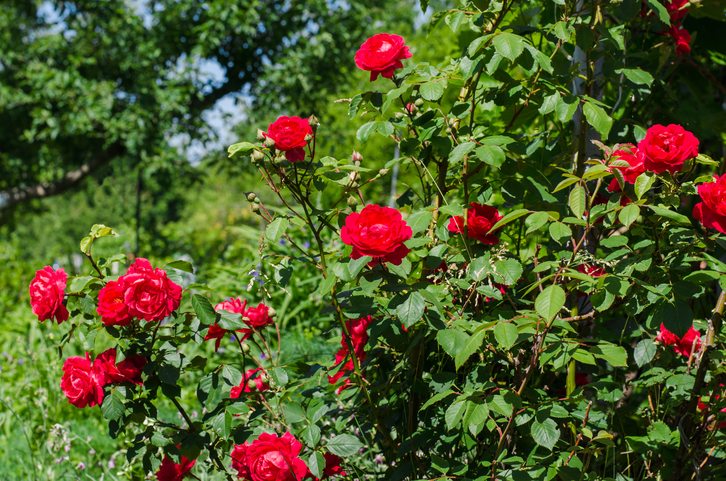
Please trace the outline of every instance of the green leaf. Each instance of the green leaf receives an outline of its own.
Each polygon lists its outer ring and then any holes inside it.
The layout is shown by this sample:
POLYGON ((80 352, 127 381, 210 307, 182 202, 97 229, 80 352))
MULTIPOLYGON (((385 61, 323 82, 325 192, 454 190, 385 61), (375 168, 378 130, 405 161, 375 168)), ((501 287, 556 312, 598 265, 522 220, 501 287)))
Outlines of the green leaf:
POLYGON ((323 477, 323 473, 325 466, 325 457, 320 453, 314 450, 309 457, 307 465, 311 473, 314 477, 319 479, 323 477))
POLYGON ((631 203, 622 208, 619 213, 618 218, 622 224, 626 226, 630 226, 637 219, 640 214, 640 209, 638 205, 631 203))
POLYGON ((525 234, 529 234, 538 230, 546 224, 549 220, 549 214, 546 212, 533 212, 525 221, 525 225, 527 228, 525 234))
POLYGON ((545 115, 549 113, 554 111, 559 102, 561 102, 561 97, 558 91, 544 98, 540 107, 538 111, 540 114, 545 115))
POLYGON ((650 362, 653 358, 656 352, 656 346, 654 342, 650 339, 642 339, 636 346, 634 350, 634 359, 638 367, 642 367, 646 364, 650 362))
POLYGON ((200 321, 203 325, 208 326, 215 323, 217 319, 217 314, 210 302, 207 298, 199 294, 194 294, 191 299, 192 307, 200 321))
POLYGON ((265 236, 268 241, 273 243, 278 242, 283 235, 287 229, 289 225, 289 220, 285 217, 278 217, 268 224, 265 231, 265 236))
POLYGON ((683 215, 673 211, 665 207, 661 206, 647 205, 655 214, 673 221, 678 224, 691 226, 690 220, 687 217, 683 215))
POLYGON ((476 145, 474 142, 463 142, 454 148, 449 155, 449 160, 450 164, 455 164, 463 160, 466 155, 473 150, 476 145))
POLYGON ((584 188, 580 185, 574 186, 569 195, 568 205, 576 218, 581 219, 584 214, 586 206, 586 193, 584 188))
POLYGON ((448 431, 454 429, 457 425, 465 412, 466 408, 466 402, 462 400, 457 400, 446 409, 444 417, 448 431))
POLYGON ((112 388, 110 393, 104 399, 101 408, 104 418, 112 421, 120 419, 123 415, 125 410, 124 403, 125 397, 121 392, 121 388, 112 388))
POLYGON ((164 267, 176 269, 186 272, 193 273, 193 266, 190 262, 181 260, 177 260, 169 262, 164 267))
POLYGON ((422 411, 436 403, 440 401, 453 394, 455 392, 449 389, 448 390, 438 393, 433 396, 422 405, 420 409, 422 411))
POLYGON ((627 367, 627 352, 623 347, 610 343, 604 342, 600 342, 590 350, 593 355, 606 361, 613 367, 627 367))
POLYGON ((634 186, 635 193, 637 197, 637 199, 641 199, 646 192, 648 192, 654 183, 656 178, 655 174, 648 172, 644 172, 637 177, 634 186))
POLYGON ((358 454, 358 452, 363 445, 355 436, 348 434, 340 434, 329 440, 326 446, 329 452, 341 457, 349 457, 358 454))
POLYGON ((623 69, 616 70, 616 73, 621 73, 629 80, 635 84, 640 85, 646 85, 650 86, 654 80, 653 76, 649 73, 639 68, 625 68, 623 69))
POLYGON ((399 319, 407 328, 416 323, 423 315, 425 307, 425 301, 422 295, 416 291, 412 291, 404 302, 398 305, 396 309, 396 312, 399 319))
POLYGON ((501 32, 495 36, 492 42, 494 47, 499 54, 513 62, 521 55, 524 49, 525 42, 523 38, 517 35, 507 32, 501 32))
POLYGON ((588 122, 602 137, 603 141, 607 140, 609 132, 613 125, 613 121, 603 108, 588 100, 583 107, 583 112, 588 122))
POLYGON ((477 282, 480 282, 493 273, 493 269, 490 263, 490 256, 486 255, 487 256, 478 257, 473 260, 469 265, 467 270, 469 278, 477 282))
POLYGON ((433 216, 431 211, 423 210, 414 213, 407 217, 406 221, 411 228, 414 235, 422 232, 426 230, 431 222, 433 216))
POLYGON ((551 451, 554 447, 560 437, 560 431, 555 421, 549 418, 543 419, 545 420, 541 422, 534 418, 531 428, 531 434, 534 441, 539 445, 551 451))
POLYGON ((504 350, 508 350, 516 343, 518 336, 518 332, 516 327, 512 323, 500 321, 494 328, 494 335, 497 342, 498 346, 504 350))
POLYGON ((468 334, 456 329, 451 328, 438 331, 436 337, 437 341, 447 354, 449 354, 452 358, 456 357, 457 353, 461 350, 469 338, 468 334))
POLYGON ((516 259, 505 259, 503 260, 498 260, 494 266, 496 281, 502 284, 509 286, 514 285, 521 276, 523 272, 522 266, 516 259))
POLYGON ((493 232, 507 224, 531 212, 527 209, 517 209, 507 214, 501 219, 491 228, 489 232, 493 232))
POLYGON ((477 158, 483 162, 497 169, 499 169, 506 159, 506 157, 503 149, 496 145, 482 145, 475 150, 477 158))
POLYGON ((387 121, 369 121, 358 129, 356 136, 359 141, 364 142, 368 140, 371 135, 378 133, 386 137, 392 135, 394 131, 393 125, 387 121))
POLYGON ((458 370, 481 346, 485 337, 485 331, 478 331, 467 339, 460 350, 456 353, 455 360, 455 368, 458 370))
POLYGON ((421 84, 419 90, 422 98, 426 100, 435 102, 439 100, 443 95, 447 86, 447 83, 445 79, 438 79, 430 81, 421 84))
POLYGON ((487 404, 470 401, 466 401, 467 409, 462 421, 472 435, 477 436, 484 426, 488 418, 489 410, 487 404))
POLYGON ((569 226, 561 222, 554 222, 550 224, 548 231, 551 237, 558 243, 563 244, 572 237, 572 232, 569 226))
POLYGON ((665 6, 657 0, 647 0, 647 4, 654 10, 660 22, 668 26, 670 25, 670 16, 665 6))
POLYGON ((565 304, 566 296, 565 291, 558 285, 550 285, 543 290, 537 297, 535 301, 535 309, 538 314, 547 320, 550 321, 555 318, 564 305, 565 304))
POLYGON ((282 409, 284 415, 287 422, 291 424, 298 423, 305 421, 306 419, 305 411, 300 404, 292 402, 283 404, 282 409))
POLYGON ((241 142, 230 145, 227 150, 228 154, 228 158, 231 158, 238 154, 245 154, 250 152, 255 149, 255 145, 251 143, 247 142, 241 142))

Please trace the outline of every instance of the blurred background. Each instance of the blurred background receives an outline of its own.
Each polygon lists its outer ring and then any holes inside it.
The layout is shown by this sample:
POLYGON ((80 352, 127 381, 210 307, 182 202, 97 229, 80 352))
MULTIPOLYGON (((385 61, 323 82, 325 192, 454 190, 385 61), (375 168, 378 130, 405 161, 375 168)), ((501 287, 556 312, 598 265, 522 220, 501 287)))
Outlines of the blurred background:
MULTIPOLYGON (((77 244, 95 222, 113 226, 120 236, 97 243, 95 254, 123 252, 158 262, 182 258, 193 262, 198 280, 220 288, 220 296, 240 295, 256 277, 261 226, 245 197, 253 189, 267 203, 274 198, 262 189, 256 171, 246 161, 228 161, 225 147, 238 140, 251 140, 279 115, 316 115, 321 123, 318 151, 337 157, 350 156, 354 149, 362 152, 367 162, 382 165, 393 157, 392 145, 380 137, 361 146, 354 138, 360 121, 348 119, 348 105, 334 100, 351 97, 368 86, 368 74, 357 70, 352 57, 364 38, 384 30, 404 35, 418 61, 439 62, 456 49, 458 40, 448 29, 419 49, 429 32, 421 29, 432 11, 422 12, 418 1, 256 0, 4 0, 0 1, 0 328, 0 480, 41 479, 127 479, 117 472, 124 462, 118 441, 108 437, 100 409, 78 410, 65 401, 58 386, 60 377, 59 329, 39 324, 29 308, 27 287, 36 270, 47 264, 62 267, 71 275, 89 270, 77 244)), ((297 323, 298 342, 311 348, 314 330, 302 320, 297 323)), ((301 285, 302 298, 313 288, 301 285)))

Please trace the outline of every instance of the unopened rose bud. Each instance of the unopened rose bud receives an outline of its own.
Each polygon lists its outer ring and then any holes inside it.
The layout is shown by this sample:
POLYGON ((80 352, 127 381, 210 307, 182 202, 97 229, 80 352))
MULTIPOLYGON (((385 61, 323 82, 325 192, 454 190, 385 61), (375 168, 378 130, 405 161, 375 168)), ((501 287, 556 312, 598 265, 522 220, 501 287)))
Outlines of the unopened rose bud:
POLYGON ((350 196, 347 201, 348 206, 352 208, 355 208, 358 204, 358 200, 356 197, 352 196, 350 196))
POLYGON ((359 188, 360 185, 359 184, 357 181, 354 181, 350 183, 349 186, 351 189, 355 189, 359 188))
POLYGON ((250 350, 250 348, 248 344, 247 343, 243 343, 241 344, 242 348, 242 351, 246 353, 248 353, 250 350))
POLYGON ((386 168, 382 168, 381 170, 380 168, 378 175, 381 176, 386 176, 390 169, 386 168))
POLYGON ((255 203, 252 203, 251 206, 251 210, 256 213, 259 213, 260 211, 260 205, 255 203))
POLYGON ((404 118, 404 114, 401 112, 396 112, 394 115, 394 117, 397 119, 395 120, 400 120, 404 118))
POLYGON ((406 111, 410 114, 413 114, 417 109, 416 105, 414 103, 408 102, 405 107, 406 111))
POLYGON ((273 163, 278 166, 284 166, 288 164, 289 164, 289 162, 286 158, 285 156, 278 156, 274 159, 273 163))
POLYGON ((424 100, 420 98, 414 102, 414 104, 416 107, 420 107, 424 105, 424 100))
POLYGON ((265 140, 266 138, 265 132, 260 129, 258 129, 257 132, 257 139, 261 141, 265 140))
POLYGON ((252 192, 251 192, 247 194, 247 200, 250 202, 254 202, 257 198, 257 197, 256 193, 252 192))
POLYGON ((313 138, 313 135, 309 134, 307 134, 304 138, 304 139, 306 142, 310 142, 313 138))
POLYGON ((316 130, 320 123, 318 118, 314 115, 311 115, 308 119, 308 121, 310 125, 314 131, 316 130))
POLYGON ((276 311, 274 308, 270 307, 268 307, 268 314, 270 318, 274 318, 276 315, 276 311))
POLYGON ((361 153, 357 151, 353 151, 351 155, 351 160, 355 163, 360 163, 363 159, 363 157, 361 153))
POLYGON ((275 143, 273 139, 269 137, 266 137, 264 141, 264 145, 270 148, 273 148, 275 145, 275 143))
POLYGON ((257 150, 253 150, 252 155, 251 153, 251 158, 254 163, 262 162, 263 161, 265 157, 263 153, 261 151, 257 150))

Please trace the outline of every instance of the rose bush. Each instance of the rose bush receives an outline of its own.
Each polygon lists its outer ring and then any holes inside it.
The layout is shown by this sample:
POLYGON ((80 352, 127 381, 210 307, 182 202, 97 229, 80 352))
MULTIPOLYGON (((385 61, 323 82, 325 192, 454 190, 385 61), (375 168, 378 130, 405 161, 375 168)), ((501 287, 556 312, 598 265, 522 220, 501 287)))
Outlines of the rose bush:
POLYGON ((249 292, 229 297, 185 276, 195 269, 185 260, 154 268, 147 259, 136 259, 120 277, 112 274, 127 263, 124 257, 95 258, 92 245, 115 232, 97 224, 80 245, 90 264, 87 274, 72 279, 46 266, 30 284, 31 306, 40 320, 55 318, 65 334, 61 348, 78 335, 88 348, 85 357, 71 356, 56 367, 64 395, 78 408, 100 407, 112 436, 127 435, 127 459, 144 474, 167 480, 207 474, 253 481, 296 481, 329 478, 411 480, 722 479, 726 472, 723 385, 726 359, 722 326, 726 283, 723 165, 700 152, 718 152, 718 142, 648 101, 664 90, 683 60, 662 34, 685 20, 687 2, 580 2, 524 3, 538 12, 506 2, 462 2, 464 7, 435 13, 431 22, 444 22, 462 42, 461 55, 439 66, 418 62, 400 35, 375 34, 345 61, 384 79, 347 100, 350 118, 362 118, 356 137, 362 146, 374 140, 397 145, 397 155, 381 164, 357 154, 338 159, 315 152, 318 139, 337 136, 336 128, 315 118, 281 117, 257 137, 229 146, 231 162, 251 162, 278 204, 266 205, 254 191, 246 198, 265 226, 260 238, 260 267, 249 278, 249 292), (290 291, 304 285, 329 352, 295 357, 285 339, 299 311, 290 291), (383 196, 394 170, 400 174, 401 195, 383 196))

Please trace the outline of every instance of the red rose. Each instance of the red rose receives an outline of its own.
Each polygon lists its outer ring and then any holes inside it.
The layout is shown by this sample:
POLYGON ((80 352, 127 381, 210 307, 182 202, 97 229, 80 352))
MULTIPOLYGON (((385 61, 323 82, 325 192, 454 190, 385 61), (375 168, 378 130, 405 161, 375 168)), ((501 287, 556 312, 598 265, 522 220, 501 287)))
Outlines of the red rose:
MULTIPOLYGON (((634 184, 639 175, 645 172, 645 168, 642 154, 635 145, 627 144, 622 148, 615 151, 612 155, 613 159, 621 160, 627 162, 630 166, 611 166, 610 171, 616 169, 621 172, 625 181, 630 184, 634 184)), ((607 188, 608 192, 617 192, 621 190, 620 186, 616 178, 613 178, 607 188)))
POLYGON ((236 445, 231 453, 233 469, 237 470, 239 478, 249 481, 301 481, 308 474, 308 468, 305 462, 298 457, 303 445, 296 440, 291 433, 287 432, 279 438, 276 434, 263 433, 251 443, 247 442, 241 445, 236 445))
POLYGON ((686 7, 689 1, 690 0, 671 0, 665 4, 665 5, 670 17, 671 24, 679 22, 688 14, 688 10, 686 7))
POLYGON ((247 301, 240 298, 231 298, 219 303, 214 307, 215 311, 219 311, 223 310, 232 313, 239 314, 243 315, 245 312, 247 301))
POLYGON ((675 42, 675 50, 677 55, 686 55, 690 54, 691 50, 690 44, 691 40, 691 36, 688 31, 678 24, 671 26, 668 32, 675 42))
POLYGON ((412 237, 412 230, 403 219, 399 211, 392 208, 369 204, 364 207, 360 212, 353 212, 346 217, 345 224, 341 230, 341 238, 344 243, 353 246, 350 258, 357 259, 364 256, 371 256, 373 259, 370 264, 377 262, 390 262, 398 266, 404 257, 408 254, 409 250, 404 243, 412 237))
POLYGON ((152 267, 148 260, 139 257, 129 268, 127 274, 118 280, 125 286, 124 301, 131 316, 150 321, 158 321, 168 316, 179 307, 181 300, 182 288, 170 280, 164 270, 152 267))
POLYGON ((342 459, 338 456, 331 453, 326 453, 323 455, 325 462, 325 467, 321 478, 314 477, 311 472, 308 472, 306 477, 312 478, 315 481, 320 481, 327 478, 334 476, 347 476, 346 472, 341 465, 342 459))
MULTIPOLYGON (((369 338, 367 330, 373 319, 370 315, 359 319, 346 321, 346 327, 350 336, 350 340, 359 364, 365 361, 366 356, 365 349, 366 344, 369 338)), ((353 372, 355 367, 353 360, 350 356, 350 352, 348 343, 345 338, 345 333, 343 333, 341 339, 341 347, 337 352, 335 358, 335 366, 339 366, 338 370, 334 375, 328 376, 329 384, 335 384, 344 376, 346 376, 353 372)), ((341 391, 350 386, 350 382, 347 378, 343 385, 338 388, 336 392, 340 393, 341 391)))
POLYGON ((295 116, 280 116, 277 120, 269 125, 265 136, 273 140, 275 144, 275 149, 285 152, 287 160, 291 162, 296 162, 304 160, 305 156, 304 148, 308 142, 307 136, 312 136, 313 132, 312 128, 308 120, 295 116))
POLYGON ((242 393, 247 393, 255 391, 262 392, 269 390, 269 385, 266 380, 266 371, 262 368, 254 368, 246 371, 243 375, 240 384, 231 388, 230 394, 230 398, 235 399, 239 398, 242 393))
POLYGON ((67 358, 64 363, 63 368, 63 375, 61 381, 61 389, 71 404, 79 408, 98 405, 102 404, 104 397, 103 386, 105 382, 103 373, 94 369, 88 352, 86 353, 85 358, 76 356, 67 358))
POLYGON ((175 463, 172 459, 165 455, 159 469, 156 474, 157 481, 180 481, 189 473, 196 462, 196 460, 190 460, 184 456, 180 456, 180 463, 175 463))
MULTIPOLYGON (((707 414, 710 409, 708 403, 704 402, 700 396, 698 400, 697 406, 699 411, 705 411, 707 414)), ((717 401, 722 398, 720 394, 712 393, 709 397, 711 401, 717 401)), ((726 420, 722 420, 717 425, 718 429, 726 429, 726 420)), ((726 414, 726 406, 720 410, 721 415, 726 414)), ((719 387, 723 392, 724 385, 720 383, 719 387)))
POLYGON ((256 307, 247 308, 244 312, 243 317, 244 322, 254 329, 258 329, 270 325, 273 321, 270 315, 268 306, 263 303, 259 303, 256 307))
POLYGON ((63 302, 67 279, 67 275, 62 268, 55 270, 49 266, 45 266, 44 268, 37 271, 29 286, 30 302, 33 312, 41 322, 50 319, 54 319, 59 323, 68 320, 69 313, 63 302))
POLYGON ((380 75, 386 78, 392 78, 395 70, 403 67, 401 60, 409 58, 412 56, 402 36, 393 34, 381 33, 373 36, 366 40, 355 54, 355 62, 359 69, 371 72, 370 79, 373 82, 380 75))
POLYGON ((208 329, 207 333, 204 338, 205 341, 215 339, 215 353, 219 349, 221 342, 225 335, 226 335, 227 331, 216 323, 210 325, 208 329))
POLYGON ((700 332, 692 327, 686 332, 682 338, 666 328, 664 324, 661 324, 660 331, 655 340, 663 345, 672 346, 674 351, 682 356, 689 358, 692 352, 699 352, 701 345, 700 332))
POLYGON ((122 281, 110 281, 99 291, 97 312, 101 317, 104 324, 108 326, 116 325, 125 326, 129 324, 132 318, 124 301, 124 297, 125 287, 122 281))
POLYGON ((726 174, 719 176, 714 176, 714 182, 703 183, 698 186, 698 193, 702 201, 696 204, 693 209, 693 216, 702 223, 704 227, 716 230, 726 235, 726 174))
POLYGON ((606 274, 606 270, 602 267, 595 265, 586 264, 582 264, 577 267, 577 271, 592 277, 595 278, 601 277, 602 275, 606 274))
POLYGON ((686 160, 694 158, 698 155, 699 140, 692 134, 679 125, 673 124, 666 126, 656 124, 648 129, 645 136, 638 145, 637 150, 643 154, 645 169, 655 173, 660 174, 666 171, 673 173, 681 171, 686 160))
POLYGON ((141 377, 142 371, 148 360, 144 356, 136 355, 127 356, 122 362, 116 363, 116 348, 111 348, 98 355, 93 363, 93 369, 96 371, 98 378, 103 379, 103 384, 132 383, 142 385, 141 377))
POLYGON ((450 219, 448 226, 449 233, 463 234, 465 224, 467 236, 477 240, 486 245, 494 245, 498 243, 499 239, 497 235, 488 233, 495 224, 502 218, 497 209, 493 207, 472 202, 467 210, 467 217, 466 222, 462 216, 455 216, 450 219))

